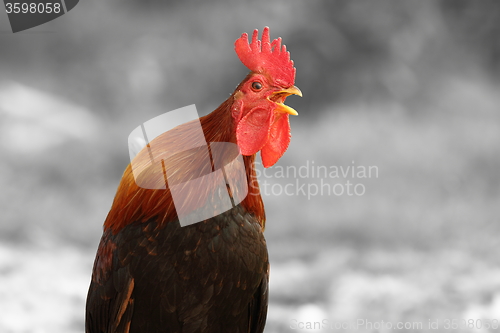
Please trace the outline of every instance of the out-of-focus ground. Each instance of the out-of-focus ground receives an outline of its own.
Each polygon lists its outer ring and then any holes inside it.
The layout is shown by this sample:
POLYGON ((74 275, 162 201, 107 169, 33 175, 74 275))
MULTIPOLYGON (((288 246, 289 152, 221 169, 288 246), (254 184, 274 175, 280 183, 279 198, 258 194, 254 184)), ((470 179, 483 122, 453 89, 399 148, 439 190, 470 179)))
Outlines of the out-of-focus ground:
POLYGON ((381 332, 496 332, 500 323, 500 260, 497 253, 500 243, 500 65, 500 3, 493 1, 272 1, 192 3, 148 1, 102 2, 85 0, 65 16, 27 32, 11 35, 4 12, 0 17, 0 332, 83 332, 85 298, 101 227, 128 159, 127 134, 139 124, 161 113, 194 103, 203 115, 223 101, 247 72, 233 52, 233 42, 243 32, 269 25, 272 37, 282 36, 297 66, 297 83, 305 97, 290 97, 287 102, 301 114, 291 119, 293 141, 279 164, 260 176, 261 186, 266 182, 267 237, 271 261, 271 296, 266 333, 300 331, 298 326, 325 320, 338 331, 381 332), (359 323, 358 319, 374 324, 402 322, 407 329, 361 326, 336 329, 335 323, 359 323), (336 177, 331 171, 373 166, 378 171, 369 177, 350 173, 336 177), (338 195, 327 190, 346 188, 348 181, 364 194, 338 195), (325 166, 329 173, 312 176, 312 170, 325 166), (440 323, 438 329, 429 326, 429 320, 440 323))

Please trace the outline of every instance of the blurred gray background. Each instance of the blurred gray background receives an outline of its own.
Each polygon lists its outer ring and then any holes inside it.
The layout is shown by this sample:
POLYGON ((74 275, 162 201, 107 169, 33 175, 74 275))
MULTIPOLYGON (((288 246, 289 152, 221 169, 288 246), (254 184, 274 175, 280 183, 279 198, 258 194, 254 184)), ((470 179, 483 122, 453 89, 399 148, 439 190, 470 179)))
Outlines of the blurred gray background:
POLYGON ((284 157, 260 179, 268 183, 266 235, 271 259, 270 306, 266 333, 300 331, 297 324, 327 319, 331 324, 356 321, 422 323, 422 328, 395 329, 362 327, 337 331, 382 332, 390 331, 431 332, 427 322, 438 320, 442 331, 447 320, 456 319, 459 326, 449 332, 493 332, 499 329, 484 329, 485 320, 500 320, 500 270, 498 253, 500 233, 500 2, 493 0, 472 1, 456 0, 378 0, 176 1, 142 0, 108 1, 86 0, 61 18, 25 32, 12 34, 4 11, 0 16, 0 332, 83 332, 85 299, 92 266, 103 223, 128 160, 127 135, 141 123, 157 115, 194 103, 200 114, 206 114, 223 102, 248 72, 234 53, 233 42, 244 32, 270 25, 272 39, 281 35, 297 67, 296 83, 305 97, 289 97, 287 103, 301 114, 291 119, 292 142, 284 157), (375 166, 379 177, 343 177, 280 177, 280 168, 305 166, 312 171, 312 165, 342 169, 375 166), (316 185, 344 186, 347 181, 364 189, 364 195, 313 194, 316 185), (278 191, 290 183, 288 194, 278 191), (306 193, 294 190, 303 183, 306 193))

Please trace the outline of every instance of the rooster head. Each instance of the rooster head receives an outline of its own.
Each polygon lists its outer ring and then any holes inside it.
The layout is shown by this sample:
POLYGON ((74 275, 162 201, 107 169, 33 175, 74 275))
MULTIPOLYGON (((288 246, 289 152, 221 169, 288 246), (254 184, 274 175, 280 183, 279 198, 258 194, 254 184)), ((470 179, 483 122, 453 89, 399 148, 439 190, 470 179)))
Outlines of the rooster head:
POLYGON ((299 115, 294 109, 284 104, 286 97, 293 94, 302 96, 301 92, 294 84, 296 70, 285 45, 281 46, 281 38, 275 39, 270 43, 269 28, 265 26, 262 36, 262 41, 258 40, 258 29, 254 30, 251 43, 248 40, 248 36, 245 32, 235 43, 235 50, 242 63, 251 70, 246 79, 235 89, 232 113, 236 128, 236 139, 242 155, 252 155, 260 151, 264 167, 269 167, 275 164, 288 148, 291 136, 290 132, 289 115, 299 115))

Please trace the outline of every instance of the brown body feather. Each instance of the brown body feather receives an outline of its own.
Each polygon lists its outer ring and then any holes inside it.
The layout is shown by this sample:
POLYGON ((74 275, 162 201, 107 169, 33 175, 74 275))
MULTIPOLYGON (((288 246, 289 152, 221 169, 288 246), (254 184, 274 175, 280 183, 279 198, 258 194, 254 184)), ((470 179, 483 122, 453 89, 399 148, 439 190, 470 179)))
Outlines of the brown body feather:
MULTIPOLYGON (((254 156, 243 156, 249 193, 241 203, 229 211, 204 221, 184 227, 180 226, 169 189, 150 189, 139 187, 134 179, 131 164, 125 171, 119 186, 111 209, 104 224, 104 232, 97 254, 87 301, 86 333, 133 333, 144 332, 213 333, 228 332, 255 333, 263 331, 267 310, 268 256, 263 232, 265 221, 265 214, 255 175, 254 156)), ((176 176, 180 178, 186 163, 197 163, 197 152, 192 150, 169 159, 169 151, 164 148, 174 145, 176 151, 202 143, 193 141, 194 123, 188 123, 161 135, 151 142, 152 155, 179 169, 168 182, 176 182, 176 176)), ((234 125, 231 110, 234 100, 233 95, 211 114, 199 119, 207 142, 235 142, 234 125)), ((134 165, 145 166, 141 176, 146 175, 151 187, 164 183, 164 175, 160 168, 148 165, 149 152, 145 149, 135 157, 134 165)), ((203 191, 214 191, 210 186, 191 194, 195 196, 203 196, 203 191)), ((204 167, 199 167, 200 174, 205 172, 204 167)))

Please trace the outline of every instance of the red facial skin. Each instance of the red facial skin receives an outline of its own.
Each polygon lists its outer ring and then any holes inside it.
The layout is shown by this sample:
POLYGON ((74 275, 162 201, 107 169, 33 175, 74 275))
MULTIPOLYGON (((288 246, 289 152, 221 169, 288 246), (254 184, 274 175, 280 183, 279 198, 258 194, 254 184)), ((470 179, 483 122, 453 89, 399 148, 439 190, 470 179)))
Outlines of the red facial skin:
POLYGON ((291 87, 281 87, 273 85, 273 81, 267 75, 255 73, 250 75, 248 79, 244 81, 236 91, 234 96, 235 100, 232 109, 232 116, 236 123, 236 134, 237 142, 243 155, 252 155, 260 151, 264 167, 268 167, 274 165, 287 149, 290 142, 290 133, 289 114, 283 112, 280 106, 289 94, 285 91, 291 87))

